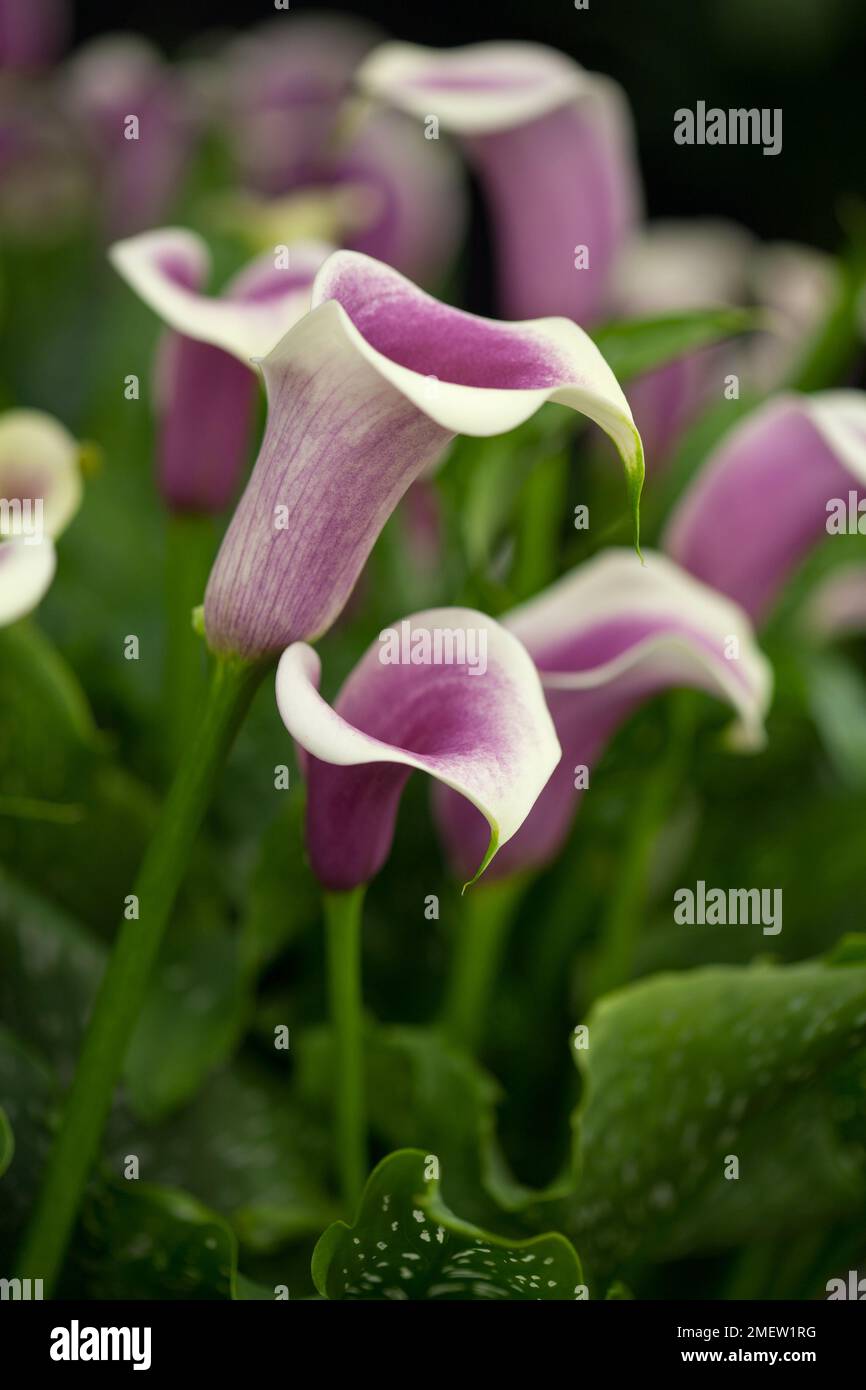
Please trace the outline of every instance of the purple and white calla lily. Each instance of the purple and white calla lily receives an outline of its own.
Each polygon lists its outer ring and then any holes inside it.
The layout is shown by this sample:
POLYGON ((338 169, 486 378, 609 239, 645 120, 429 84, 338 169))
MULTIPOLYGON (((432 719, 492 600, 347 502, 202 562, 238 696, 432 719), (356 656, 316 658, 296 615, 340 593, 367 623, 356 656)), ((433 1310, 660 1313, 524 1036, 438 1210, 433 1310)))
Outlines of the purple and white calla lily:
POLYGON ((286 727, 307 754, 307 845, 314 873, 327 890, 344 892, 368 883, 381 869, 390 851, 400 796, 412 770, 426 772, 472 806, 488 828, 487 840, 467 875, 473 881, 520 827, 558 761, 561 752, 536 670, 522 643, 491 618, 470 609, 448 608, 415 614, 380 635, 350 674, 332 707, 318 693, 320 662, 312 647, 298 642, 283 652, 276 675, 277 704, 286 727))
MULTIPOLYGON (((684 687, 707 691, 735 710, 734 741, 743 748, 761 746, 764 720, 773 684, 769 665, 757 647, 747 616, 732 602, 697 581, 661 554, 648 554, 644 568, 635 567, 629 551, 610 549, 569 573, 540 595, 503 617, 503 625, 526 646, 537 668, 564 755, 524 824, 494 862, 489 877, 500 878, 545 866, 563 845, 588 775, 614 731, 645 701, 668 688, 684 687)), ((437 789, 434 800, 439 830, 457 872, 464 873, 476 859, 484 837, 483 823, 472 808, 446 791, 437 789)))
POLYGON ((382 867, 390 851, 401 793, 412 770, 424 771, 441 783, 487 827, 487 837, 466 877, 472 882, 484 871, 499 847, 517 832, 559 759, 560 749, 535 666, 520 641, 495 621, 474 610, 452 608, 418 613, 382 633, 349 675, 332 708, 318 693, 319 656, 306 643, 295 643, 282 654, 276 677, 277 703, 285 725, 305 753, 307 788, 307 847, 313 870, 324 890, 330 1005, 336 1051, 334 1101, 338 1161, 346 1203, 355 1201, 366 1171, 360 982, 361 906, 366 886, 382 867))
POLYGON ((753 305, 758 313, 753 333, 734 341, 696 351, 643 375, 629 384, 628 394, 648 455, 657 466, 665 461, 684 430, 701 409, 723 398, 727 375, 736 374, 743 390, 769 392, 779 386, 830 309, 836 282, 832 258, 809 247, 785 243, 760 244, 741 226, 724 220, 700 219, 691 221, 664 220, 647 224, 631 238, 615 266, 612 292, 617 313, 625 317, 651 316, 713 308, 753 305))
POLYGON ((362 62, 357 79, 361 88, 374 97, 423 121, 427 135, 438 138, 439 125, 459 140, 484 189, 497 248, 500 307, 508 318, 564 313, 584 324, 597 319, 605 310, 612 264, 638 215, 640 195, 629 113, 621 89, 609 79, 589 73, 560 52, 532 43, 495 42, 441 51, 404 43, 385 43, 362 62))
POLYGON ((414 120, 400 112, 375 109, 369 101, 351 99, 353 76, 358 63, 381 36, 371 27, 338 15, 319 18, 290 17, 266 24, 232 44, 225 54, 223 93, 219 98, 247 196, 227 201, 226 210, 239 231, 261 245, 312 235, 381 259, 416 281, 434 286, 452 261, 465 221, 465 187, 457 155, 443 144, 428 142, 414 120))
POLYGON ((866 496, 866 392, 840 389, 807 395, 787 393, 771 398, 726 435, 681 498, 670 519, 664 537, 664 550, 692 574, 738 602, 755 621, 766 617, 785 582, 809 551, 832 530, 836 513, 849 517, 853 498, 856 527, 859 501, 866 496))
POLYGON ((383 525, 411 483, 439 459, 456 433, 485 436, 506 432, 531 417, 546 401, 556 401, 588 415, 610 436, 624 459, 635 520, 643 473, 642 446, 621 388, 594 343, 574 324, 562 318, 515 324, 483 319, 442 304, 385 265, 355 252, 336 252, 320 270, 312 290, 312 309, 262 362, 269 403, 268 422, 259 457, 211 572, 204 607, 206 633, 212 649, 253 660, 277 653, 298 640, 310 640, 324 633, 339 615, 383 525))
POLYGON ((145 233, 114 244, 108 254, 117 272, 173 330, 162 339, 157 358, 156 396, 159 419, 159 476, 161 493, 173 512, 219 513, 231 502, 247 457, 257 391, 253 362, 265 356, 308 309, 314 276, 332 249, 313 242, 290 247, 285 269, 269 254, 250 263, 228 283, 218 297, 203 292, 211 267, 207 245, 197 234, 176 227, 145 233))
POLYGON ((128 235, 152 225, 164 216, 176 192, 189 157, 193 133, 193 114, 189 95, 177 71, 164 62, 156 48, 140 36, 116 33, 99 37, 76 51, 65 72, 66 105, 90 152, 102 221, 109 237, 128 235))
POLYGON ((57 565, 53 541, 69 523, 80 505, 82 494, 78 444, 55 418, 36 410, 15 409, 0 416, 0 626, 5 626, 25 616, 37 606, 50 586, 57 565))

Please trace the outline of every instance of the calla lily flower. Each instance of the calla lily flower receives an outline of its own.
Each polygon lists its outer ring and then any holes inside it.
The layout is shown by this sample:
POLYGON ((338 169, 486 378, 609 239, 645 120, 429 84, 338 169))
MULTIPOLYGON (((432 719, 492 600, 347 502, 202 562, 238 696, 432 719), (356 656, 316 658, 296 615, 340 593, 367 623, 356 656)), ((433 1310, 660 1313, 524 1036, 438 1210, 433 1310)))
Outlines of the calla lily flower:
POLYGON ((432 136, 440 127, 458 138, 481 183, 490 208, 490 220, 497 246, 500 306, 507 318, 564 313, 584 324, 595 320, 605 311, 612 265, 635 220, 640 200, 630 121, 624 97, 615 82, 587 72, 560 52, 530 43, 486 43, 442 51, 401 43, 388 43, 376 49, 360 66, 357 83, 369 94, 420 119, 432 136))
POLYGON ((68 107, 90 152, 101 205, 102 220, 109 236, 128 235, 149 226, 163 217, 178 187, 190 151, 193 123, 189 100, 177 76, 152 45, 138 36, 117 34, 100 37, 77 51, 69 64, 66 83, 68 107))
POLYGON ((48 590, 57 566, 53 539, 63 531, 79 507, 82 493, 78 445, 66 429, 50 416, 37 410, 11 410, 0 416, 0 627, 16 621, 34 609, 48 590))
POLYGON ((0 0, 0 71, 6 72, 18 70, 28 71, 46 68, 59 57, 65 43, 69 26, 69 7, 65 0, 0 0))
POLYGON ((180 229, 161 229, 116 243, 108 254, 119 274, 174 331, 164 336, 158 352, 156 393, 159 418, 159 474, 161 493, 172 511, 218 513, 231 501, 247 457, 257 391, 252 361, 264 356, 309 308, 311 283, 331 248, 309 243, 290 248, 287 269, 277 267, 273 254, 258 258, 232 279, 218 298, 202 293, 211 265, 206 243, 194 233, 180 229))
POLYGON ((273 19, 230 43, 223 51, 219 74, 221 91, 214 94, 223 111, 228 134, 243 183, 273 198, 303 184, 312 168, 318 166, 335 139, 343 102, 350 96, 354 70, 380 36, 373 27, 344 16, 313 17, 293 15, 273 19))
POLYGON ((276 676, 277 704, 286 727, 306 753, 308 853, 316 876, 329 891, 347 891, 369 882, 383 866, 390 850, 400 797, 411 770, 425 771, 471 805, 489 833, 466 877, 476 878, 521 825, 559 759, 560 750, 535 667, 520 641, 492 619, 471 609, 449 608, 416 614, 381 634, 349 676, 332 708, 318 693, 320 662, 312 647, 297 642, 283 653, 276 676))
POLYGON ((336 252, 319 271, 312 292, 312 310, 262 362, 269 403, 268 423, 257 463, 227 532, 210 577, 203 611, 211 648, 255 660, 324 633, 340 613, 380 530, 411 483, 438 460, 456 433, 488 436, 508 431, 529 418, 545 401, 557 401, 584 413, 609 433, 626 463, 633 507, 637 506, 643 469, 641 446, 624 395, 598 349, 576 325, 562 318, 510 325, 480 318, 441 304, 393 270, 356 252, 336 252))
POLYGON ((279 19, 231 45, 225 58, 226 122, 245 188, 267 200, 231 199, 226 206, 238 230, 263 245, 311 235, 377 257, 419 282, 434 284, 452 261, 465 221, 465 192, 459 162, 449 148, 426 140, 414 120, 398 112, 372 109, 370 103, 350 100, 354 70, 379 36, 373 28, 342 17, 279 19))
MULTIPOLYGON (((645 568, 635 567, 629 551, 608 549, 502 619, 508 630, 525 644, 538 670, 564 756, 522 827, 496 859, 489 876, 499 878, 547 864, 561 848, 588 777, 611 735, 645 701, 668 688, 687 687, 706 691, 730 705, 735 712, 734 741, 744 748, 760 746, 771 689, 771 669, 755 643, 747 617, 736 605, 693 579, 661 554, 647 555, 645 568)), ((434 800, 437 823, 452 862, 460 874, 475 860, 484 837, 484 824, 473 810, 451 794, 438 788, 434 800)))
POLYGON ((807 395, 788 393, 770 399, 726 435, 678 503, 665 531, 664 550, 687 570, 743 606, 753 619, 765 618, 786 580, 809 551, 832 530, 831 512, 841 510, 848 517, 850 496, 856 504, 866 493, 866 393, 844 389, 807 395))
POLYGON ((835 568, 822 578, 811 592, 805 606, 803 626, 811 636, 820 640, 830 640, 860 635, 866 632, 866 563, 857 562, 835 568))
POLYGON ((649 224, 631 239, 614 269, 613 294, 617 315, 627 317, 650 316, 718 307, 753 306, 762 311, 754 333, 747 337, 689 354, 642 376, 629 384, 628 395, 649 456, 657 464, 664 461, 689 423, 706 405, 723 399, 726 375, 737 374, 744 390, 771 391, 781 383, 830 308, 835 284, 832 258, 808 247, 783 243, 761 246, 745 229, 732 222, 700 219, 692 221, 661 221, 649 224))

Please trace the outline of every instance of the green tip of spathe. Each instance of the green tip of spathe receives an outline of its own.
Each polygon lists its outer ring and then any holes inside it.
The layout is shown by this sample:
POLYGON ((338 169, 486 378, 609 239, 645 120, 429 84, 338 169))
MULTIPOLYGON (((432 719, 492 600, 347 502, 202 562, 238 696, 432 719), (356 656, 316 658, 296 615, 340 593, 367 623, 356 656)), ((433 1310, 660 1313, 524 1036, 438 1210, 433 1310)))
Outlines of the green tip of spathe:
POLYGON ((98 443, 90 440, 84 440, 78 442, 78 467, 83 478, 88 479, 94 477, 101 472, 104 465, 104 451, 98 443))
POLYGON ((461 896, 478 881, 490 863, 499 847, 499 825, 490 820, 490 838, 485 856, 472 879, 463 884, 461 891, 461 896))

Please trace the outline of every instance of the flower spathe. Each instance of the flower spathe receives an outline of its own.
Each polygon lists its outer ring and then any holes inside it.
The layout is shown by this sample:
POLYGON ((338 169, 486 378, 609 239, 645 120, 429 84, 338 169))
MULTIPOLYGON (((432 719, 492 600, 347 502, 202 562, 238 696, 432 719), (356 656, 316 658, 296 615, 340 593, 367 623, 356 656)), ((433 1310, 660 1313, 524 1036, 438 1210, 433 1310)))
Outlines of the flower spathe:
POLYGON ((81 503, 82 485, 79 464, 79 446, 65 428, 51 416, 37 410, 15 409, 0 415, 0 627, 16 621, 34 609, 49 589, 57 565, 53 540, 66 528, 81 503))
POLYGON ((662 220, 650 223, 629 240, 614 270, 613 293, 616 310, 625 316, 647 316, 753 303, 760 308, 753 333, 737 340, 688 354, 634 380, 627 391, 649 457, 657 464, 663 462, 692 418, 709 403, 720 400, 733 373, 744 391, 777 389, 830 309, 837 282, 832 258, 811 248, 790 243, 761 244, 739 225, 723 220, 699 219, 690 221, 662 220))
POLYGON ((301 642, 284 651, 276 673, 277 704, 287 729, 307 754, 307 846, 314 872, 327 889, 341 892, 365 884, 382 868, 390 850, 400 797, 411 770, 423 770, 471 804, 487 829, 487 839, 465 877, 474 879, 519 828, 558 761, 560 750, 535 667, 521 642, 492 619, 471 609, 449 608, 412 615, 370 647, 346 681, 332 708, 318 693, 320 661, 313 649, 301 642))
POLYGON ((64 73, 67 107, 90 151, 101 216, 109 236, 128 235, 149 226, 164 217, 177 190, 190 153, 193 121, 190 98, 176 70, 164 62, 156 47, 138 35, 117 33, 100 36, 75 51, 64 73))
POLYGON ((253 659, 280 652, 293 642, 321 636, 338 616, 383 525, 413 480, 438 460, 455 434, 494 436, 524 422, 546 401, 557 401, 589 416, 611 436, 625 462, 635 512, 643 474, 642 448, 625 397, 598 349, 576 325, 562 318, 515 324, 480 318, 443 305, 387 266, 355 252, 336 252, 319 271, 312 293, 312 310, 262 362, 269 404, 267 429, 257 462, 225 537, 210 577, 205 600, 205 627, 212 648, 253 659))
POLYGON ((803 395, 788 392, 770 399, 725 436, 680 500, 669 521, 664 538, 664 550, 692 574, 739 602, 754 619, 765 618, 789 575, 812 548, 827 536, 830 511, 836 502, 846 505, 850 492, 858 498, 866 495, 866 392, 843 390, 803 395))
POLYGON ((227 133, 237 157, 241 181, 252 196, 226 200, 239 232, 269 245, 288 239, 283 226, 312 227, 312 234, 381 259, 420 283, 435 286, 453 259, 465 223, 466 203, 463 173, 457 153, 444 142, 429 141, 413 118, 351 97, 357 63, 382 36, 372 27, 344 16, 286 16, 267 23, 228 46, 218 104, 223 107, 227 133))
POLYGON ((108 252, 114 267, 134 290, 174 331, 162 338, 157 359, 156 403, 159 420, 159 477, 161 493, 172 510, 210 513, 222 511, 232 498, 246 460, 257 392, 253 360, 264 356, 308 309, 313 278, 332 248, 315 243, 298 243, 279 255, 265 254, 241 270, 216 297, 203 292, 211 267, 207 245, 195 232, 167 227, 116 243, 108 252))
POLYGON ((481 182, 489 207, 491 225, 497 248, 500 306, 508 318, 564 313, 584 324, 596 319, 605 310, 611 266, 637 216, 640 198, 630 119, 622 92, 611 80, 589 73, 560 52, 530 43, 495 42, 442 51, 404 43, 387 43, 374 50, 359 67, 358 84, 369 94, 420 119, 438 139, 438 127, 458 137, 481 182))
MULTIPOLYGON (((668 688, 685 687, 706 691, 730 705, 735 712, 734 741, 744 748, 760 746, 772 684, 770 667, 756 645, 748 618, 737 606, 692 578, 661 554, 647 554, 645 567, 636 567, 629 551, 610 549, 571 572, 535 598, 503 617, 504 626, 524 643, 537 668, 564 755, 526 821, 490 869, 495 878, 545 865, 560 850, 593 766, 613 732, 643 702, 668 688)), ((434 801, 438 825, 453 864, 461 874, 475 858, 485 829, 478 816, 451 794, 438 790, 434 801)))

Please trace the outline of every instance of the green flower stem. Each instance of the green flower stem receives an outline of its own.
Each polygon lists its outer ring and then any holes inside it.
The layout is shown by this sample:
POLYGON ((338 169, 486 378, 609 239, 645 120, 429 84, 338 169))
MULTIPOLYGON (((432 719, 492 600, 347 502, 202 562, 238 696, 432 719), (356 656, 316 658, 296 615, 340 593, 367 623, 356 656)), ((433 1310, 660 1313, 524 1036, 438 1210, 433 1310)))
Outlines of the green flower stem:
POLYGON ((168 752, 171 768, 177 766, 197 721, 206 686, 205 646, 193 628, 192 613, 202 602, 216 546, 215 526, 212 517, 193 514, 174 514, 168 517, 166 537, 167 626, 164 687, 168 752))
POLYGON ((645 776, 631 820, 624 850, 609 900, 592 974, 592 995, 596 998, 626 983, 631 978, 642 919, 651 859, 681 779, 692 740, 695 715, 692 691, 680 691, 674 698, 667 747, 645 776))
POLYGON ((21 1277, 40 1278, 48 1295, 56 1282, 91 1168, 95 1162, 127 1047, 144 999, 151 974, 196 837, 230 747, 267 665, 218 659, 196 737, 186 751, 132 890, 138 901, 138 917, 122 920, 97 996, 58 1131, 46 1165, 40 1195, 18 1260, 21 1277))
POLYGON ((367 1176, 366 1112, 363 1055, 363 1029, 361 975, 361 920, 365 888, 361 886, 349 891, 324 893, 329 1005, 335 1045, 335 1138, 339 1178, 347 1212, 354 1217, 367 1176))
POLYGON ((464 899, 465 909, 453 952, 451 973, 447 988, 442 1020, 445 1033, 456 1044, 471 1050, 476 1049, 482 1037, 490 999, 503 954, 508 932, 527 883, 526 875, 516 875, 509 878, 482 884, 469 891, 464 899))

